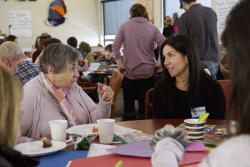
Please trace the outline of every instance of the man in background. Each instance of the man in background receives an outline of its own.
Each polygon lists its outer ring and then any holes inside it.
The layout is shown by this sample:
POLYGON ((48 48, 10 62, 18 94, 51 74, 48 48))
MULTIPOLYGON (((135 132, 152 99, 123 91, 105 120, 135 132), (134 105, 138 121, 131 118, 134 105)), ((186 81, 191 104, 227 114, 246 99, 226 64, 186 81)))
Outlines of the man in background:
POLYGON ((200 59, 202 64, 203 64, 204 68, 208 68, 209 71, 214 78, 215 78, 219 68, 219 55, 218 50, 219 46, 218 42, 217 23, 217 16, 216 14, 211 8, 203 6, 200 4, 195 1, 197 0, 180 0, 181 6, 186 12, 180 17, 179 26, 179 32, 182 33, 186 34, 194 40, 198 46, 200 59))
POLYGON ((4 67, 9 71, 12 73, 14 73, 19 80, 24 84, 30 80, 35 77, 39 74, 39 70, 37 66, 33 64, 31 59, 26 57, 20 46, 15 42, 7 41, 0 45, 0 65, 4 67))

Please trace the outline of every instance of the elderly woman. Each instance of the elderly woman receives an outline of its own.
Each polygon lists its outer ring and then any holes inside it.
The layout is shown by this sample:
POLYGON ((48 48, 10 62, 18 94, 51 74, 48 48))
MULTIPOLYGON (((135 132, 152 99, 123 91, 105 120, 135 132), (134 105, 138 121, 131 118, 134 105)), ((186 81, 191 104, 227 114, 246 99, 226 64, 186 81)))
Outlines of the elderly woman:
POLYGON ((49 120, 64 119, 68 120, 71 126, 96 122, 97 119, 102 118, 108 118, 110 115, 111 107, 111 103, 113 96, 113 92, 111 88, 105 85, 98 83, 98 91, 100 99, 99 103, 95 104, 82 89, 76 83, 79 74, 77 68, 77 62, 80 55, 76 50, 69 46, 62 44, 51 44, 45 49, 40 61, 40 65, 41 71, 40 75, 29 82, 24 87, 24 95, 22 107, 21 124, 21 132, 23 136, 34 138, 38 138, 50 135, 49 124, 49 120))

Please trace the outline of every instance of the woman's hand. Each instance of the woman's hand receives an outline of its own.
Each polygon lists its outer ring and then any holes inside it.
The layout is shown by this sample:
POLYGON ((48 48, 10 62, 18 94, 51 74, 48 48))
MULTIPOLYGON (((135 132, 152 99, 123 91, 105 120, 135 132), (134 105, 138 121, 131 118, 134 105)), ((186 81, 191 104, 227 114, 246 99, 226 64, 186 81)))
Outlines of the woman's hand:
POLYGON ((100 83, 97 84, 98 88, 97 90, 100 97, 103 101, 107 102, 112 101, 114 93, 111 87, 100 83))

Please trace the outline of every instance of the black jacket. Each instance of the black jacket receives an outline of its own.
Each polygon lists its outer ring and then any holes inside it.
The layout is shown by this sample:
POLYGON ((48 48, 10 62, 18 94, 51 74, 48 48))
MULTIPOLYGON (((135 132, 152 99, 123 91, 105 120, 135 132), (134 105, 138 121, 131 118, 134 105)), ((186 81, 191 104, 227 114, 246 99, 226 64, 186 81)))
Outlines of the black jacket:
POLYGON ((7 146, 0 144, 0 167, 31 167, 35 166, 39 164, 39 161, 27 156, 23 155, 19 152, 7 146))

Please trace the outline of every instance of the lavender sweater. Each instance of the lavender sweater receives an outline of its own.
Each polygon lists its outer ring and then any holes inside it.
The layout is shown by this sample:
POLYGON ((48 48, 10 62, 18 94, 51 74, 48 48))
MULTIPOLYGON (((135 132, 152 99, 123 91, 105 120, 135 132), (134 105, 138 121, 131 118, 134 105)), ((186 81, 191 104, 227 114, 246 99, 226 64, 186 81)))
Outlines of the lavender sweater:
MULTIPOLYGON (((42 84, 41 76, 39 75, 25 84, 24 87, 24 95, 22 103, 21 118, 21 135, 32 138, 39 138, 50 135, 49 122, 50 120, 61 119, 65 119, 65 117, 60 113, 61 109, 59 104, 57 101, 42 84)), ((68 99, 77 115, 81 123, 81 124, 94 123, 97 119, 102 118, 106 118, 110 117, 111 107, 111 102, 105 102, 100 100, 99 104, 95 104, 85 92, 76 83, 68 90, 67 95, 68 99)))
POLYGON ((123 54, 123 61, 125 68, 125 76, 131 79, 141 79, 150 77, 154 74, 155 70, 156 61, 154 57, 154 47, 156 43, 159 47, 165 39, 165 38, 156 27, 152 24, 146 19, 142 17, 134 17, 128 21, 123 24, 119 29, 116 35, 113 45, 113 52, 115 59, 122 59, 121 55, 120 50, 123 44, 124 49, 122 50, 123 54))

